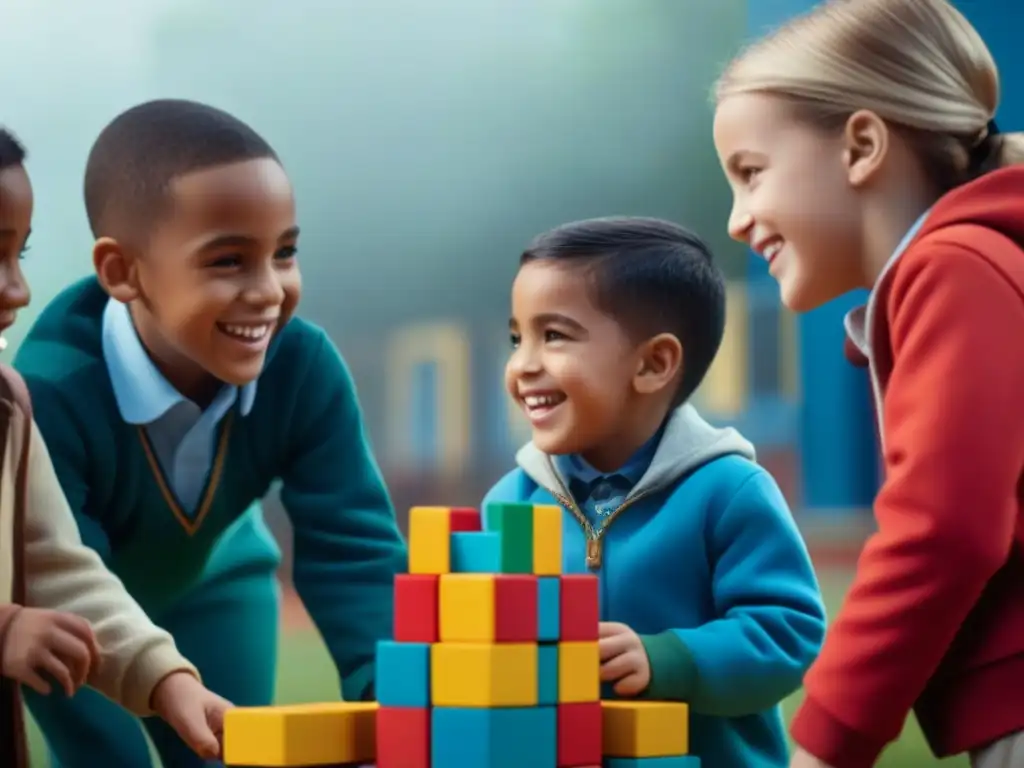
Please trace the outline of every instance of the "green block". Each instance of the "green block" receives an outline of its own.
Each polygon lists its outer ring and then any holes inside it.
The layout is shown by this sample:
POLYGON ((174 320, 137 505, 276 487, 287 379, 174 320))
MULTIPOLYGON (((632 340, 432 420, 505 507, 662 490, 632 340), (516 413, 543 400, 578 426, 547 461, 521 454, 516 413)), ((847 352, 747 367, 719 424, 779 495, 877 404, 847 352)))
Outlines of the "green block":
POLYGON ((484 527, 486 531, 498 533, 500 538, 500 573, 519 574, 529 574, 533 572, 533 505, 522 503, 491 503, 486 508, 484 514, 484 527))

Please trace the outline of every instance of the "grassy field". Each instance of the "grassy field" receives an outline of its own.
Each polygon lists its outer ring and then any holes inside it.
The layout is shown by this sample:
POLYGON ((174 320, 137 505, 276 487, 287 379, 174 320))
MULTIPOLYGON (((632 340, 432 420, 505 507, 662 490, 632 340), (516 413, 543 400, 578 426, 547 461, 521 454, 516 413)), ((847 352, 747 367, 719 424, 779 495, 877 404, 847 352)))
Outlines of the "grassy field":
MULTIPOLYGON (((335 673, 328 656, 319 638, 310 630, 288 630, 283 634, 278 682, 278 701, 285 703, 333 700, 337 694, 335 673)), ((879 763, 880 768, 923 768, 927 766, 941 766, 945 768, 967 768, 968 762, 964 759, 937 761, 930 755, 915 722, 911 719, 899 741, 892 745, 879 763)), ((829 614, 834 615, 847 585, 848 575, 842 574, 823 575, 823 586, 829 606, 829 614)), ((33 768, 47 768, 40 736, 32 725, 33 768)), ((788 716, 793 712, 801 697, 797 694, 784 704, 788 716)))

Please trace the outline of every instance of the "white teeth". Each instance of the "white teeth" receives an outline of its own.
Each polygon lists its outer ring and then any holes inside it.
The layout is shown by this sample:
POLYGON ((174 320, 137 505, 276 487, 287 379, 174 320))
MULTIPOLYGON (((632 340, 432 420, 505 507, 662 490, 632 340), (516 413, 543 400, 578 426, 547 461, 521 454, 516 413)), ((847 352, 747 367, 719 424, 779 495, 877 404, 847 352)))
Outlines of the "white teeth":
POLYGON ((771 261, 776 256, 783 246, 783 241, 775 241, 764 247, 762 255, 766 260, 771 261))
POLYGON ((258 340, 264 337, 270 331, 271 325, 247 326, 224 324, 220 326, 227 334, 248 340, 258 340))
POLYGON ((527 407, 531 408, 552 406, 561 402, 565 396, 553 394, 551 395, 531 395, 523 398, 527 407))
POLYGON ((0 336, 0 351, 3 351, 7 348, 8 344, 7 339, 4 337, 0 336))

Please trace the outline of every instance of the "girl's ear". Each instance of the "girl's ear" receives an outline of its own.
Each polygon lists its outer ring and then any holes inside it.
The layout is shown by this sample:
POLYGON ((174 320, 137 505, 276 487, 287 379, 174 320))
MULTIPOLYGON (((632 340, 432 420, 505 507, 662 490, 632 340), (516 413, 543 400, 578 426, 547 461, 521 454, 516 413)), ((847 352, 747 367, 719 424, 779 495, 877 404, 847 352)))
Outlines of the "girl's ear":
POLYGON ((877 114, 869 110, 860 110, 849 117, 844 128, 844 157, 849 183, 856 188, 862 187, 872 181, 876 176, 889 151, 891 140, 889 127, 877 114))

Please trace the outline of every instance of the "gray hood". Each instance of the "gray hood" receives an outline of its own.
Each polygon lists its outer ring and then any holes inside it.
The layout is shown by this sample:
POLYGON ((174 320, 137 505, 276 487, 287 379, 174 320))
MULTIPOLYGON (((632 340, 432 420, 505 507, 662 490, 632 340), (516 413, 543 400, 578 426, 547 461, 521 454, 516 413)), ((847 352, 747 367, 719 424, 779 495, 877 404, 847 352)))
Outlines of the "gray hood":
MULTIPOLYGON (((733 428, 718 429, 706 422, 691 405, 685 404, 675 411, 666 425, 664 434, 647 471, 626 499, 660 490, 672 484, 685 474, 714 459, 727 455, 738 455, 751 460, 755 459, 754 446, 733 428)), ((561 482, 549 457, 530 442, 516 453, 516 462, 529 477, 542 487, 558 495, 561 482)))

